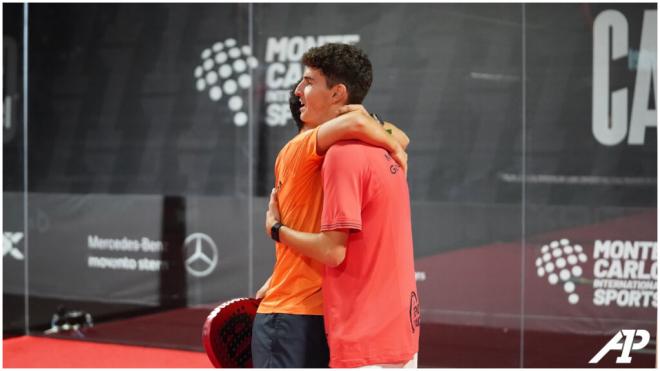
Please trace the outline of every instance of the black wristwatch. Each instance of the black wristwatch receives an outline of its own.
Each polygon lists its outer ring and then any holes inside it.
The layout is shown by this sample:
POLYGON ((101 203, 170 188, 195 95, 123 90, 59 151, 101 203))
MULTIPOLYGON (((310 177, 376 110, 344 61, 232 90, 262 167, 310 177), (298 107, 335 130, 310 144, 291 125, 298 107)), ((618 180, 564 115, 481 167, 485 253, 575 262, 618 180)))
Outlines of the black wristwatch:
POLYGON ((271 228, 271 238, 277 242, 280 242, 279 233, 280 228, 284 225, 283 224, 279 222, 276 222, 271 228))

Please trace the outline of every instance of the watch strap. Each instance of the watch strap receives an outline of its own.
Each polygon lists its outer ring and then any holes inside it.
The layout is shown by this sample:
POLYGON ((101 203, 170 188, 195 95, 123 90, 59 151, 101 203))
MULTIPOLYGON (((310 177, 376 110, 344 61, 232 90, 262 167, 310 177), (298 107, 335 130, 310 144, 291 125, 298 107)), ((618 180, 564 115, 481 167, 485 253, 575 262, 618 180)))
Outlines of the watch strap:
POLYGON ((277 242, 280 242, 279 233, 280 228, 284 225, 283 224, 279 222, 276 222, 271 228, 271 238, 277 242))

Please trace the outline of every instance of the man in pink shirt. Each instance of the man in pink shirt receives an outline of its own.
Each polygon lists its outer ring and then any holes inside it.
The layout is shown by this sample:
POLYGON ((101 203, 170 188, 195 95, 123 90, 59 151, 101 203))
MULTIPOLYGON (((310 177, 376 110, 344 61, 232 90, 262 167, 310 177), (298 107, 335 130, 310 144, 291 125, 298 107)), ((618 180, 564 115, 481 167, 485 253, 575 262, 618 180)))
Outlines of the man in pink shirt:
MULTIPOLYGON (((283 226, 279 227, 279 239, 300 253, 326 264, 323 288, 324 318, 330 352, 330 367, 389 366, 416 367, 419 336, 420 314, 415 279, 409 195, 405 172, 385 150, 356 141, 344 141, 336 144, 327 151, 322 170, 324 198, 320 233, 305 233, 283 226)), ((267 214, 266 226, 267 232, 279 221, 276 194, 274 189, 267 214)))

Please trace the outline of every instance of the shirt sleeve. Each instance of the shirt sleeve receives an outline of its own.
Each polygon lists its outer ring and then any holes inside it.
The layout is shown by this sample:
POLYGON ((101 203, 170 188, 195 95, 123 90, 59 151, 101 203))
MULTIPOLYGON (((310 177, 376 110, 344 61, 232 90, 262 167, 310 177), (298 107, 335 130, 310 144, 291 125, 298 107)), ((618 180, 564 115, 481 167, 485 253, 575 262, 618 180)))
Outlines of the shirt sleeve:
POLYGON ((350 151, 350 147, 336 144, 327 151, 322 168, 324 198, 321 222, 321 231, 328 231, 344 229, 362 230, 361 210, 364 195, 363 188, 363 180, 361 174, 361 158, 350 151))
POLYGON ((303 140, 304 140, 304 144, 302 148, 304 152, 305 158, 312 161, 322 161, 325 155, 319 155, 317 152, 317 138, 319 127, 317 127, 303 134, 305 136, 303 140))

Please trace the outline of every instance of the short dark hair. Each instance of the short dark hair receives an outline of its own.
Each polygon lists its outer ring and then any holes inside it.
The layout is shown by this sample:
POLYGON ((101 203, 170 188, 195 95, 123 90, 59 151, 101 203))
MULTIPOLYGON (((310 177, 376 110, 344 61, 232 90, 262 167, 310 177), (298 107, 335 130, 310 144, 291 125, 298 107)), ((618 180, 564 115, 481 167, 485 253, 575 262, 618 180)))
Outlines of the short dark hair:
POLYGON ((348 104, 361 104, 369 90, 373 79, 371 62, 366 54, 360 49, 352 45, 336 43, 331 43, 309 49, 302 57, 302 63, 306 66, 320 70, 326 78, 328 89, 339 83, 343 84, 347 87, 348 93, 348 104))
POLYGON ((298 131, 302 130, 303 124, 301 118, 301 114, 300 110, 302 105, 299 98, 295 94, 296 89, 300 82, 295 84, 292 88, 290 92, 289 101, 289 105, 292 117, 298 128, 298 131))

